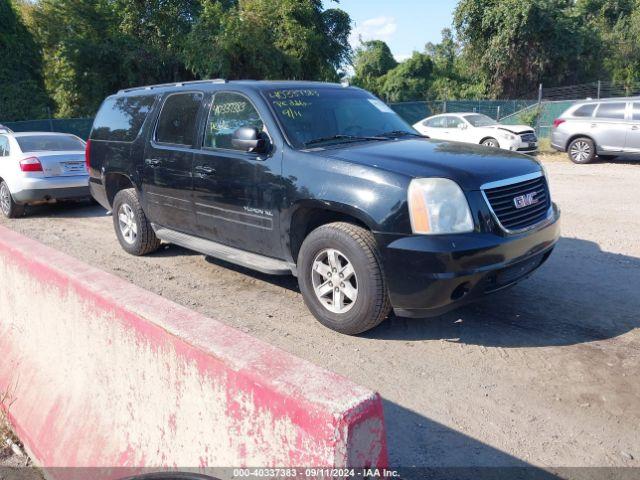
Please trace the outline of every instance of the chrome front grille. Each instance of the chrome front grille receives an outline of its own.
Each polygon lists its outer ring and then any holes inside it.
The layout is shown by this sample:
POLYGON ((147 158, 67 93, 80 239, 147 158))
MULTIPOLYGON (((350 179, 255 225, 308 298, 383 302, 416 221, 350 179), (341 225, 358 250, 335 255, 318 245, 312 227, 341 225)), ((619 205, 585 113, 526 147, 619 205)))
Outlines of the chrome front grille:
POLYGON ((508 231, 518 231, 527 229, 545 220, 548 214, 551 202, 546 178, 542 175, 538 175, 511 183, 499 182, 499 184, 490 184, 483 188, 483 192, 494 214, 502 227, 508 231))

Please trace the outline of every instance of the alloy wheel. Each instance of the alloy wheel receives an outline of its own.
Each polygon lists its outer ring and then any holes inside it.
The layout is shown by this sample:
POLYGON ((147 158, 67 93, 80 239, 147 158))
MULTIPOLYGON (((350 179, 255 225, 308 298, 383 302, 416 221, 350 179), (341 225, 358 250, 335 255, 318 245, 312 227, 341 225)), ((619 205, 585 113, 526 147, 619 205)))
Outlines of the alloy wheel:
POLYGON ((585 162, 590 157, 591 153, 591 147, 587 142, 583 141, 577 141, 571 146, 570 153, 571 157, 577 162, 585 162))
POLYGON ((315 258, 311 271, 313 288, 316 296, 322 305, 331 312, 341 314, 348 312, 355 304, 358 294, 358 284, 356 274, 352 264, 344 254, 335 249, 324 249, 315 258))
POLYGON ((0 187, 0 207, 5 215, 8 216, 11 210, 11 194, 6 184, 4 182, 0 187))
POLYGON ((131 207, 128 204, 124 203, 119 207, 118 216, 119 227, 123 237, 127 243, 134 244, 137 238, 138 229, 134 213, 131 207))

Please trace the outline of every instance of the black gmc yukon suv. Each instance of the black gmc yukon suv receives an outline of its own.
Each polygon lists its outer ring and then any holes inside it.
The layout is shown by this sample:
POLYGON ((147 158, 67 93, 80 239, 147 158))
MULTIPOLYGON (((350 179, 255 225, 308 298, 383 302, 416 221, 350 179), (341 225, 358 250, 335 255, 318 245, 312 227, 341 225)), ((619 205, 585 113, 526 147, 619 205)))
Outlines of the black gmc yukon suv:
POLYGON ((523 155, 484 147, 430 140, 419 135, 379 99, 358 88, 311 82, 274 82, 210 80, 127 89, 105 99, 95 120, 86 153, 92 196, 112 213, 116 235, 125 251, 138 256, 155 251, 163 240, 267 274, 296 274, 305 303, 319 321, 337 331, 354 335, 377 326, 393 308, 398 316, 423 317, 437 315, 469 301, 510 286, 528 276, 548 258, 559 236, 559 209, 552 203, 545 174, 538 161, 523 155))

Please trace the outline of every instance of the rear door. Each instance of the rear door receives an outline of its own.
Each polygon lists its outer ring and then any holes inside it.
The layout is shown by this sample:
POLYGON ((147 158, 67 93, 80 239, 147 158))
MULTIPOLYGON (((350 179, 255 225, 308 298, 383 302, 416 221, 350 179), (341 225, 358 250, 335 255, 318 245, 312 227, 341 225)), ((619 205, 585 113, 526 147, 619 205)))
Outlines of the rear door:
POLYGON ((634 153, 640 153, 640 102, 633 102, 631 109, 631 117, 627 131, 626 139, 625 150, 634 153))
POLYGON ((630 126, 626 118, 627 102, 603 102, 598 105, 588 131, 589 131, 597 146, 597 151, 623 151, 625 147, 627 131, 630 126))
POLYGON ((205 122, 202 149, 196 153, 193 165, 194 202, 198 235, 217 242, 251 252, 281 258, 282 246, 278 228, 283 195, 282 186, 282 158, 273 145, 269 153, 261 154, 246 151, 233 146, 232 135, 240 127, 256 127, 270 144, 265 113, 259 111, 256 103, 243 93, 232 91, 218 91, 211 99, 205 122))
POLYGON ((170 93, 164 98, 155 128, 146 147, 143 162, 143 172, 142 191, 146 214, 153 223, 189 234, 195 230, 195 218, 193 200, 192 164, 203 97, 203 93, 198 91, 170 93))

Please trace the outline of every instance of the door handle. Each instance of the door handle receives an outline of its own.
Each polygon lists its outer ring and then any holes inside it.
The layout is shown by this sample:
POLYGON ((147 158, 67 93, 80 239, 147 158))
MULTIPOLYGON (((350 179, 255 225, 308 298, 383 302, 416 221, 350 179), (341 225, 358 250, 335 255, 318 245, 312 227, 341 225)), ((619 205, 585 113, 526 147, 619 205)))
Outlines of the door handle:
POLYGON ((635 125, 630 128, 633 130, 639 130, 640 128, 639 126, 635 125))
POLYGON ((596 123, 592 123, 591 126, 591 128, 593 128, 597 127, 597 124, 596 123))
POLYGON ((195 166, 194 170, 198 173, 205 176, 210 175, 212 175, 216 173, 215 169, 209 166, 205 165, 195 166))
POLYGON ((150 166, 151 167, 156 167, 160 166, 161 162, 159 159, 146 159, 145 161, 146 165, 150 166))

